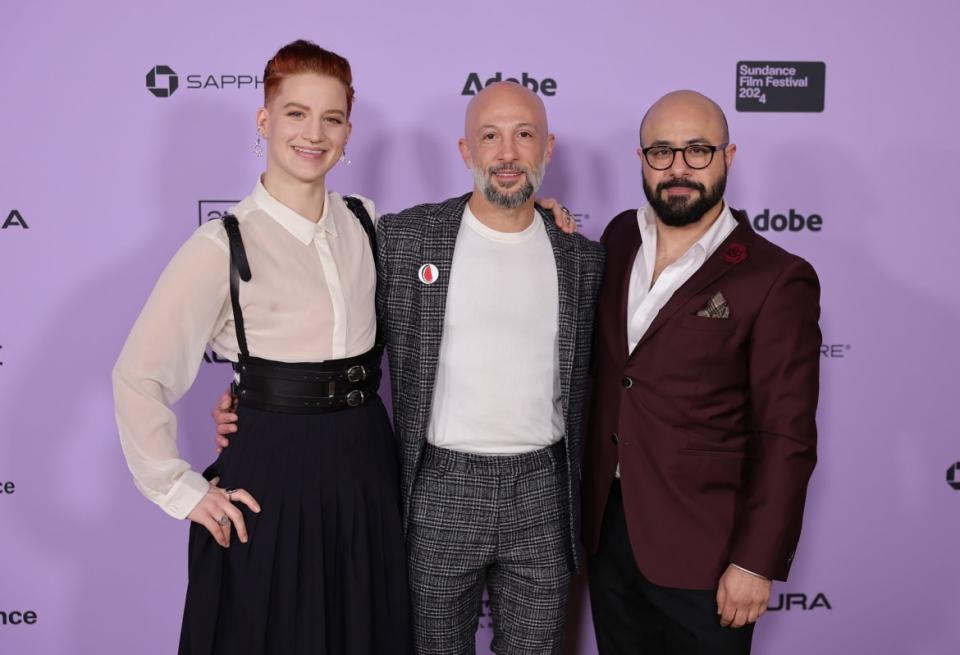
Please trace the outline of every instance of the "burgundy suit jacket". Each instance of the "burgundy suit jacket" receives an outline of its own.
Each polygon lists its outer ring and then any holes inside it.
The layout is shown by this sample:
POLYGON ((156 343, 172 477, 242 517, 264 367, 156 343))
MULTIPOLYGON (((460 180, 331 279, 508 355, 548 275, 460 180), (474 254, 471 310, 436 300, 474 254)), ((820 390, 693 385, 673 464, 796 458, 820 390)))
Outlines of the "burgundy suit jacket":
POLYGON ((735 210, 736 229, 664 306, 632 353, 628 352, 626 307, 631 270, 641 242, 636 209, 614 217, 601 238, 607 248, 607 267, 597 306, 593 376, 589 414, 585 425, 583 475, 583 529, 587 552, 596 553, 607 499, 618 460, 629 537, 636 562, 644 576, 660 586, 712 590, 731 562, 772 579, 785 580, 798 542, 808 481, 816 462, 816 412, 819 382, 819 281, 811 265, 754 233, 745 214, 735 210), (729 304, 729 318, 707 318, 696 315, 720 291, 729 304))

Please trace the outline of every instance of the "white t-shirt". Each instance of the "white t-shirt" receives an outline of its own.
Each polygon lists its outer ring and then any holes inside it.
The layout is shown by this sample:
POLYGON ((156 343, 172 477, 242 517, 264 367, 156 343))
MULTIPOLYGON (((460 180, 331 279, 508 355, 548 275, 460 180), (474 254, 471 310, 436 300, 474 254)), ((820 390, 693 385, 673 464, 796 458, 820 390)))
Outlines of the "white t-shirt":
POLYGON ((558 333, 559 303, 557 270, 552 246, 542 220, 535 214, 530 227, 519 233, 500 233, 480 223, 469 207, 465 209, 453 257, 431 417, 427 434, 428 442, 439 447, 480 454, 518 454, 543 448, 563 439, 564 427, 560 395, 558 333))

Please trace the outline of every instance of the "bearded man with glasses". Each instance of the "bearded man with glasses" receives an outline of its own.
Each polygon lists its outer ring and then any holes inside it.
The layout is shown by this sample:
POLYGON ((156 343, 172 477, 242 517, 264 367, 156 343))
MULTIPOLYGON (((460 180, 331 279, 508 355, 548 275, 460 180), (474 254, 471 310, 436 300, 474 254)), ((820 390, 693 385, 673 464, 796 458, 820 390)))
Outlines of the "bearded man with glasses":
POLYGON ((593 615, 600 654, 749 654, 754 622, 766 609, 773 579, 786 580, 798 540, 808 481, 816 461, 816 414, 819 374, 819 282, 811 265, 754 233, 744 212, 731 209, 724 200, 726 177, 736 152, 723 111, 713 101, 693 91, 675 91, 658 100, 645 115, 640 127, 643 186, 649 205, 614 217, 601 239, 607 248, 607 267, 598 303, 591 399, 584 444, 583 479, 583 521, 593 615))

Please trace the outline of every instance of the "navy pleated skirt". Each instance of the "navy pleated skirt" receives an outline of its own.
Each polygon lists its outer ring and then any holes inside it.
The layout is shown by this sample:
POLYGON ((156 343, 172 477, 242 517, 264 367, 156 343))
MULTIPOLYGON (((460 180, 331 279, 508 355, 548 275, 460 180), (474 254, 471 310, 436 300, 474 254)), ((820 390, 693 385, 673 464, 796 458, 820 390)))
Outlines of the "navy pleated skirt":
POLYGON ((229 549, 221 548, 202 525, 191 524, 189 548, 189 581, 179 651, 180 655, 342 655, 402 655, 410 652, 408 593, 400 509, 397 452, 390 423, 379 397, 362 406, 325 414, 293 415, 239 407, 239 430, 205 476, 220 475, 222 488, 245 488, 259 501, 262 512, 256 515, 239 502, 250 537, 244 545, 233 532, 229 549))

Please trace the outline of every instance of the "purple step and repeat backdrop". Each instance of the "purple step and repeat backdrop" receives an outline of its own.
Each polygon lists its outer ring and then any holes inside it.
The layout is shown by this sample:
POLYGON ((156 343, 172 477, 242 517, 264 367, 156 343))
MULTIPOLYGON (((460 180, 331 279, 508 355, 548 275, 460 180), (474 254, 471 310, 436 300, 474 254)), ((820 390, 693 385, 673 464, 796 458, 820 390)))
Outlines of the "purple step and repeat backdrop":
MULTIPOLYGON (((824 283, 820 462, 812 480, 803 535, 790 582, 775 584, 770 610, 757 629, 754 652, 787 655, 822 653, 955 654, 959 641, 960 440, 956 417, 960 309, 957 104, 958 6, 951 2, 579 2, 575 1, 477 4, 421 1, 137 3, 4 2, 0 10, 0 126, 3 155, 0 200, 0 652, 164 655, 175 652, 186 580, 186 523, 170 519, 136 492, 120 451, 113 418, 110 371, 127 332, 165 262, 192 231, 250 191, 262 163, 251 152, 264 63, 281 44, 305 36, 350 58, 358 88, 348 166, 336 168, 328 186, 373 197, 383 212, 461 194, 472 184, 455 147, 468 97, 490 78, 517 78, 543 95, 558 143, 544 189, 576 210, 583 234, 596 239, 613 214, 643 202, 637 132, 644 108, 669 89, 694 88, 716 99, 727 112, 738 151, 727 192, 731 205, 746 208, 762 234, 813 262, 824 283)), ((199 468, 214 458, 209 410, 229 379, 229 367, 208 357, 192 390, 178 406, 182 453, 199 468)), ((596 653, 582 580, 572 596, 568 653, 596 653)), ((488 653, 489 616, 478 630, 478 653, 488 653)))

